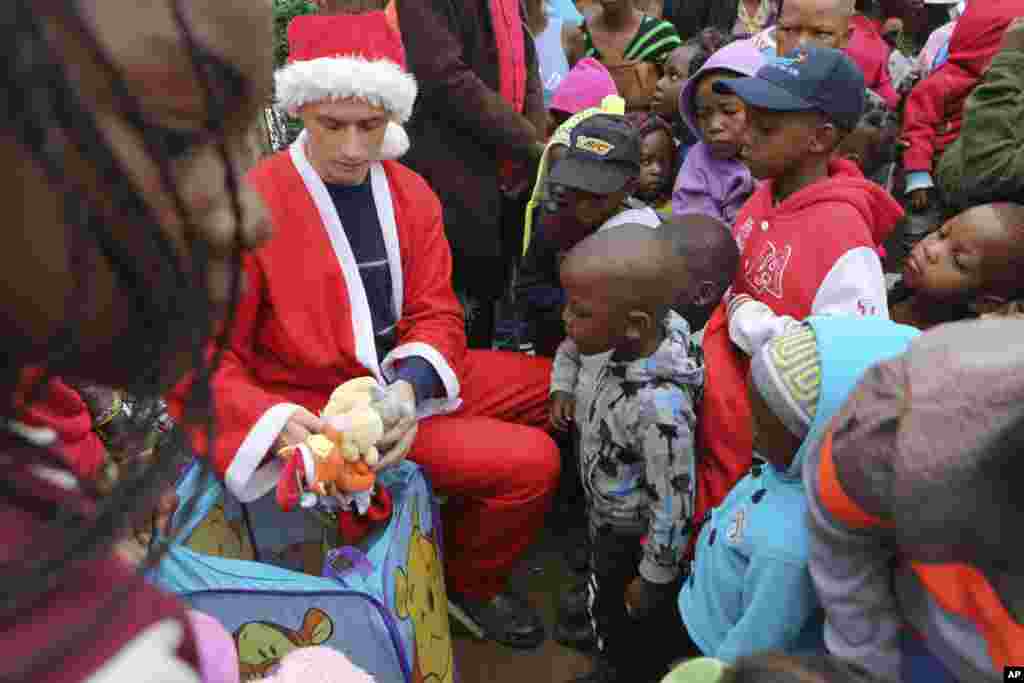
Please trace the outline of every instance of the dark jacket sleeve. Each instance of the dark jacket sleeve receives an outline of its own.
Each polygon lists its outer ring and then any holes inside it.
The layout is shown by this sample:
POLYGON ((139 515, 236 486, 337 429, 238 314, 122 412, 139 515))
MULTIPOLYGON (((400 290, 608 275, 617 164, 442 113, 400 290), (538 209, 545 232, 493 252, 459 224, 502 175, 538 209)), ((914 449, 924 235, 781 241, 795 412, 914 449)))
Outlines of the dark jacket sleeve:
POLYGON ((738 12, 738 3, 733 0, 672 0, 669 15, 665 17, 674 24, 681 40, 685 41, 698 35, 703 29, 711 27, 717 28, 727 34, 731 33, 736 21, 738 12))
POLYGON ((418 81, 420 104, 430 108, 432 113, 445 115, 457 126, 465 129, 481 142, 528 159, 531 146, 538 138, 536 129, 525 116, 519 113, 495 91, 489 87, 475 74, 465 58, 457 26, 456 8, 461 0, 395 0, 408 66, 418 81))
POLYGON ((997 54, 987 72, 968 98, 964 111, 960 136, 945 152, 937 169, 941 186, 959 205, 981 202, 1024 188, 1024 127, 1020 126, 1024 113, 1024 50, 1004 50, 997 54))

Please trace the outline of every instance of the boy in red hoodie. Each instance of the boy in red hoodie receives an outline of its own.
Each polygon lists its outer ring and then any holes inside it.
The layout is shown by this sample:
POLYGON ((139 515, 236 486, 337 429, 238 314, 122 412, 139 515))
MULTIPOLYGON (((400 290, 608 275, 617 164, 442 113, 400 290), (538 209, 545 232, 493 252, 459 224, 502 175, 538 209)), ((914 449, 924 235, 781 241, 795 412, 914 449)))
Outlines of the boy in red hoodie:
POLYGON ((731 297, 717 308, 705 331, 704 346, 707 380, 697 432, 701 449, 695 519, 717 504, 751 465, 750 407, 744 386, 751 355, 772 338, 812 314, 832 314, 888 316, 885 279, 877 249, 904 213, 896 201, 879 186, 865 179, 856 165, 835 154, 842 139, 856 126, 865 106, 864 74, 840 50, 807 45, 770 61, 754 77, 721 81, 714 88, 743 99, 751 110, 746 160, 754 176, 764 181, 740 211, 733 230, 742 254, 731 297))
POLYGON ((1024 0, 991 0, 987 2, 969 2, 951 37, 948 60, 913 89, 906 102, 904 110, 902 140, 904 146, 903 165, 906 176, 906 191, 915 210, 922 211, 928 208, 930 191, 935 186, 932 174, 934 161, 959 136, 964 104, 999 49, 1006 29, 1015 17, 1024 15, 1024 0))

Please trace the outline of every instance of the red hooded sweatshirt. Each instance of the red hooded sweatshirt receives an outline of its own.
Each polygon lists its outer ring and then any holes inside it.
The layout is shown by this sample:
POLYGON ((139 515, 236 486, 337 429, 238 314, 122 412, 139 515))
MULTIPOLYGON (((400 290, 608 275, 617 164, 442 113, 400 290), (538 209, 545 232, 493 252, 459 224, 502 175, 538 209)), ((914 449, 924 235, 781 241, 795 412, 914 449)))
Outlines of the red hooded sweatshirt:
POLYGON ((865 78, 865 86, 883 99, 889 109, 895 110, 899 104, 899 96, 893 87, 888 66, 891 49, 882 37, 875 22, 859 14, 851 18, 852 33, 845 52, 861 70, 865 78))
POLYGON ((899 204, 880 186, 865 179, 855 164, 838 158, 829 165, 829 177, 807 186, 775 205, 772 181, 763 182, 740 211, 733 231, 742 253, 730 303, 722 302, 706 327, 703 343, 705 364, 705 392, 698 422, 699 457, 694 519, 699 523, 749 469, 752 455, 752 439, 747 388, 750 355, 788 325, 814 314, 874 315, 888 317, 885 279, 877 249, 904 214, 899 204))
POLYGON ((902 138, 907 147, 903 154, 904 170, 909 173, 919 171, 931 172, 934 158, 959 136, 964 103, 999 49, 1005 29, 1015 17, 1024 15, 1024 0, 986 0, 982 2, 969 2, 951 37, 948 60, 914 88, 907 100, 904 112, 902 138))
MULTIPOLYGON (((59 453, 77 477, 91 480, 98 476, 107 454, 106 447, 93 428, 93 418, 86 404, 77 391, 58 378, 52 378, 42 391, 38 400, 24 407, 19 419, 31 427, 53 429, 56 433, 59 445, 59 453)), ((25 386, 31 386, 32 377, 25 379, 25 386)))

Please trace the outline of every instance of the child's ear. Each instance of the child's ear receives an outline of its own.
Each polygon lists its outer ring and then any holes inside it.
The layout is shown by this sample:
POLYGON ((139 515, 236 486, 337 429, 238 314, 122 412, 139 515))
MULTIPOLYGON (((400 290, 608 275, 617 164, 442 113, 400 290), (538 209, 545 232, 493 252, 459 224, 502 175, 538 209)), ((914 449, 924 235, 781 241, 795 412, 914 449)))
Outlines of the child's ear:
POLYGON ((823 122, 816 128, 810 143, 810 151, 815 154, 828 154, 832 151, 837 149, 840 142, 840 133, 837 127, 831 122, 823 122))
POLYGON ((626 336, 630 341, 639 342, 646 339, 655 322, 652 316, 645 311, 633 310, 627 313, 626 326, 626 336))
POLYGON ((994 295, 983 295, 968 304, 968 308, 975 314, 979 316, 996 313, 1008 303, 1008 299, 994 295))

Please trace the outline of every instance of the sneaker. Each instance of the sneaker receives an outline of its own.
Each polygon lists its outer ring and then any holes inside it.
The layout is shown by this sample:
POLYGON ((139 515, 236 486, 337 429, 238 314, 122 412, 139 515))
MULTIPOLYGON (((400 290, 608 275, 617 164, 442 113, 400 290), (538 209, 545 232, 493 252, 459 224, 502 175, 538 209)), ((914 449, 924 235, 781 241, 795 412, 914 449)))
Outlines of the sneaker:
POLYGON ((582 676, 571 679, 569 683, 618 683, 623 682, 627 679, 620 675, 616 669, 602 659, 595 660, 595 668, 589 673, 582 676))
POLYGON ((502 592, 487 600, 479 600, 452 594, 449 601, 449 608, 454 618, 465 625, 479 637, 490 639, 510 647, 528 649, 536 648, 544 642, 546 635, 542 621, 524 598, 508 592, 502 592))
POLYGON ((588 596, 587 583, 581 582, 563 594, 560 599, 558 612, 559 620, 570 623, 575 623, 586 619, 587 615, 588 596))
POLYGON ((585 653, 591 653, 596 652, 597 646, 596 638, 589 620, 581 623, 576 623, 559 621, 555 625, 553 632, 553 639, 565 647, 585 653))

